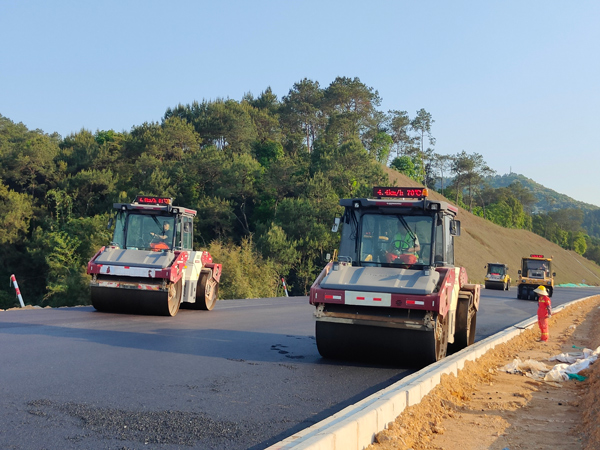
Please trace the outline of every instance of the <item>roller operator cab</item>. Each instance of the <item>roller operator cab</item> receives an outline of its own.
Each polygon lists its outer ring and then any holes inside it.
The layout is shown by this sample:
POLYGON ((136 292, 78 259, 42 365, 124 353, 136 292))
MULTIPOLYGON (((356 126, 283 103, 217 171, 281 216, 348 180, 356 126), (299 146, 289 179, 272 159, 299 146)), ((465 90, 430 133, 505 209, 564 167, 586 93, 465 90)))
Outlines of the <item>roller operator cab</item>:
POLYGON ((181 305, 195 309, 212 310, 217 299, 221 268, 220 264, 213 263, 211 256, 207 251, 193 251, 193 221, 197 211, 175 206, 171 198, 138 195, 133 203, 117 203, 113 205, 116 210, 114 236, 110 245, 101 248, 88 264, 87 271, 92 277, 90 285, 92 305, 99 311, 114 312, 125 312, 137 314, 176 315, 181 305))
POLYGON ((532 254, 528 257, 522 257, 521 270, 518 270, 517 293, 517 298, 522 299, 537 300, 537 294, 533 291, 540 285, 544 286, 547 290, 550 297, 553 295, 554 281, 556 273, 552 272, 552 257, 547 258, 540 254, 532 254))
POLYGON ((341 359, 374 359, 409 365, 429 364, 474 343, 477 310, 479 306, 480 285, 468 283, 466 270, 454 264, 454 237, 460 235, 460 223, 455 219, 458 209, 445 201, 429 201, 427 189, 388 187, 373 188, 373 198, 342 199, 339 204, 345 208, 343 216, 336 219, 333 232, 341 225, 341 239, 338 256, 328 263, 311 287, 310 301, 316 308, 316 339, 319 352, 323 357, 341 359))

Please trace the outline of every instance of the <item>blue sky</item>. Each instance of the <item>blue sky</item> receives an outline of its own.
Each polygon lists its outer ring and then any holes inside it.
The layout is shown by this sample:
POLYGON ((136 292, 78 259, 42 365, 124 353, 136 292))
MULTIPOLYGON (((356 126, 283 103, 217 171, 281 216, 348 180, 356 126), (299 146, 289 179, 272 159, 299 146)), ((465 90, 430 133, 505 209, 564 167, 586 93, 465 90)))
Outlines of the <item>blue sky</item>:
POLYGON ((381 110, 406 110, 412 118, 421 107, 433 114, 437 153, 479 152, 498 174, 517 172, 573 198, 600 206, 600 35, 600 1, 378 1, 162 1, 54 1, 0 0, 0 115, 48 133, 57 132, 64 137, 81 129, 126 131, 145 122, 159 121, 168 107, 218 97, 240 100, 247 91, 257 96, 269 85, 280 98, 298 81, 306 77, 325 87, 338 76, 357 77, 382 96, 381 110))

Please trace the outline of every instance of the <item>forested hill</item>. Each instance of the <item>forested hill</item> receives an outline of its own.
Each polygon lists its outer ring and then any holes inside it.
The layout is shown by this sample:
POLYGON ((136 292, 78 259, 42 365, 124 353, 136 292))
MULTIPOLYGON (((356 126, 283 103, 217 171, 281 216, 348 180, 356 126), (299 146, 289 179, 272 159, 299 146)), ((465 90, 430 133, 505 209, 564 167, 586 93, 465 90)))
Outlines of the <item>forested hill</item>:
MULTIPOLYGON (((293 85, 286 96, 279 98, 268 88, 257 97, 247 93, 241 100, 223 99, 182 104, 167 109, 160 121, 136 125, 129 131, 83 129, 66 137, 34 130, 0 115, 0 280, 16 275, 25 303, 47 306, 69 306, 89 303, 89 279, 85 272, 88 260, 102 246, 110 242, 112 233, 107 227, 113 203, 132 201, 137 194, 173 197, 176 204, 199 211, 194 224, 194 247, 210 251, 215 261, 223 264, 220 298, 256 298, 282 295, 282 277, 293 295, 305 295, 326 262, 325 255, 337 248, 339 235, 330 233, 333 217, 340 212, 339 198, 370 196, 372 186, 390 184, 388 163, 410 175, 399 181, 434 185, 436 174, 453 173, 455 182, 445 186, 444 195, 464 209, 466 233, 458 248, 460 262, 472 268, 475 281, 487 260, 509 258, 502 249, 511 248, 510 258, 539 251, 541 235, 553 253, 553 243, 600 262, 600 241, 581 231, 582 219, 567 211, 532 216, 522 206, 529 201, 526 190, 514 183, 509 188, 485 189, 480 177, 489 171, 480 154, 439 155, 431 150, 433 117, 422 108, 411 118, 405 110, 379 111, 379 93, 356 78, 338 77, 326 88, 307 78, 293 85), (533 246, 526 245, 532 232, 539 234, 533 246), (524 238, 497 239, 506 233, 524 238)), ((0 284, 0 309, 18 304, 12 285, 0 284)), ((566 256, 558 280, 577 282, 591 277, 578 272, 569 272, 566 256)), ((590 216, 591 229, 600 229, 600 216, 590 216)), ((588 266, 582 258, 575 257, 576 265, 588 266)))
POLYGON ((516 182, 522 183, 520 184, 529 190, 534 196, 536 201, 533 205, 533 213, 547 213, 551 211, 566 209, 580 209, 586 211, 595 211, 600 209, 600 208, 594 205, 582 202, 548 188, 523 175, 515 173, 499 175, 486 177, 485 180, 492 188, 505 188, 516 182))

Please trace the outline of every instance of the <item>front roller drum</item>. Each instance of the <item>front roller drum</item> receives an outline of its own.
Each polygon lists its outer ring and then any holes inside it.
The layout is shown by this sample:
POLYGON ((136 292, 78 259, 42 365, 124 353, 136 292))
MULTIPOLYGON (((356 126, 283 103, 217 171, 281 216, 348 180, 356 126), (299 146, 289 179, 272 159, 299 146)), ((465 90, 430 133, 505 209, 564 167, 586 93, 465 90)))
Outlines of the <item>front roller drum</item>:
POLYGON ((448 344, 448 329, 446 317, 436 316, 434 330, 426 331, 339 323, 320 321, 316 321, 316 341, 318 350, 322 357, 332 359, 355 360, 407 366, 424 366, 445 358, 448 344))
POLYGON ((485 284, 485 289, 503 290, 507 290, 507 285, 508 284, 503 281, 486 281, 485 284))
POLYGON ((182 294, 182 278, 177 283, 169 283, 166 291, 162 290, 158 291, 122 288, 116 288, 96 286, 91 286, 91 298, 92 304, 96 310, 103 312, 126 313, 133 314, 175 316, 179 310, 182 294))

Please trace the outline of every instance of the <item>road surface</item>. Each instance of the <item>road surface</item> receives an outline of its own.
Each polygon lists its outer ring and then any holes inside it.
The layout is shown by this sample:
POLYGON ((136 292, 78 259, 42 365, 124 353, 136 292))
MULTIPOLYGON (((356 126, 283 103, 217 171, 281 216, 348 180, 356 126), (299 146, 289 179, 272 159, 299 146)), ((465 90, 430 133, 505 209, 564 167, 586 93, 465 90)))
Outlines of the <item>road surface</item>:
MULTIPOLYGON (((98 313, 91 307, 0 311, 0 441, 1 449, 181 449, 193 447, 207 449, 262 449, 413 373, 414 369, 328 361, 320 358, 315 345, 313 309, 305 297, 219 301, 212 312, 181 310, 175 318, 98 313)), ((481 339, 535 314, 536 302, 516 299, 516 289, 507 292, 483 290, 476 339, 481 339)), ((557 288, 552 300, 555 305, 600 292, 600 288, 557 288)))

